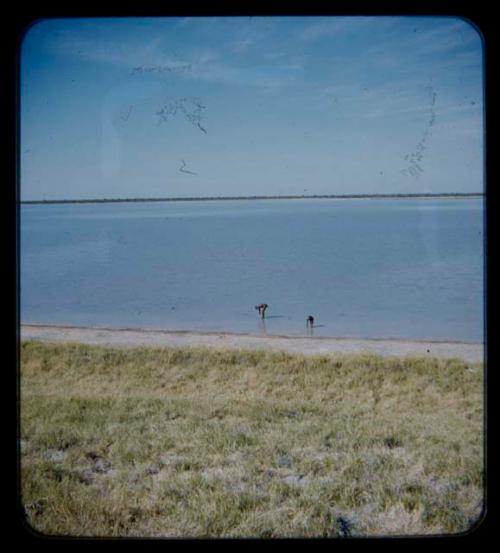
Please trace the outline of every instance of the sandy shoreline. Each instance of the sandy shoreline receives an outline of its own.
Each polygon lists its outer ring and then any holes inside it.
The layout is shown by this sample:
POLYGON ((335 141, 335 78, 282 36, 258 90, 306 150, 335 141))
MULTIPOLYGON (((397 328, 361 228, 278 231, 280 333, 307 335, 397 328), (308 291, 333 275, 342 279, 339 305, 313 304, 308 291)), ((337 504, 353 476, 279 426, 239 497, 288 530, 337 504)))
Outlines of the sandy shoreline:
POLYGON ((305 354, 322 354, 370 352, 384 356, 407 356, 453 358, 459 358, 469 362, 484 362, 484 345, 480 343, 388 339, 365 339, 314 337, 262 336, 258 335, 214 332, 180 331, 140 329, 124 329, 33 324, 21 324, 21 340, 62 341, 70 341, 98 345, 107 345, 128 347, 141 346, 168 347, 217 347, 243 349, 260 349, 305 354))

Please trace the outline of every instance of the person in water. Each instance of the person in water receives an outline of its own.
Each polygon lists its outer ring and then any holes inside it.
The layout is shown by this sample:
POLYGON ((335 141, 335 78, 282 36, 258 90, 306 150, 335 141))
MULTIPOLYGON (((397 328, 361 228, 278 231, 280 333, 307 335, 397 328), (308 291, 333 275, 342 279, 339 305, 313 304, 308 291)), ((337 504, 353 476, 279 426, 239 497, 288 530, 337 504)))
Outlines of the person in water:
POLYGON ((312 328, 314 325, 314 317, 310 315, 306 320, 306 327, 310 326, 312 328))
POLYGON ((263 304, 256 305, 255 308, 256 309, 258 310, 260 316, 263 318, 265 317, 265 312, 268 306, 268 304, 262 303, 263 304))

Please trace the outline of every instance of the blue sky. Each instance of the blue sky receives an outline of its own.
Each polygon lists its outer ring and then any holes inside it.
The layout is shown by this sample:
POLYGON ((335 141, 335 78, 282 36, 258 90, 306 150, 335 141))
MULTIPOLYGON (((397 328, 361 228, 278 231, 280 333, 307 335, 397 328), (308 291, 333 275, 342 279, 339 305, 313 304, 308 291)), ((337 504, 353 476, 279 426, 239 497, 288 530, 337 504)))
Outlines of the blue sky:
POLYGON ((299 17, 119 18, 41 20, 28 30, 21 45, 20 70, 21 141, 20 186, 21 200, 134 197, 164 197, 225 195, 474 192, 483 191, 483 56, 481 39, 475 28, 463 19, 442 17, 299 17))

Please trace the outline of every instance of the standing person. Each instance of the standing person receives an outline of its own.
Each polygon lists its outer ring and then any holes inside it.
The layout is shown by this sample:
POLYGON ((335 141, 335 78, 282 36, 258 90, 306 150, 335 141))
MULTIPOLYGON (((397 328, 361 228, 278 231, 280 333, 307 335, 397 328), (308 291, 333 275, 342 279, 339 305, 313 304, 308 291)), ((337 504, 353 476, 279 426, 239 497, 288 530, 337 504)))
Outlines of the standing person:
POLYGON ((255 308, 256 309, 258 310, 259 314, 262 318, 264 318, 266 309, 267 309, 268 305, 269 304, 263 303, 262 304, 256 305, 255 308))
POLYGON ((311 329, 314 325, 314 317, 310 315, 309 315, 307 319, 306 320, 306 327, 309 327, 310 325, 311 329))

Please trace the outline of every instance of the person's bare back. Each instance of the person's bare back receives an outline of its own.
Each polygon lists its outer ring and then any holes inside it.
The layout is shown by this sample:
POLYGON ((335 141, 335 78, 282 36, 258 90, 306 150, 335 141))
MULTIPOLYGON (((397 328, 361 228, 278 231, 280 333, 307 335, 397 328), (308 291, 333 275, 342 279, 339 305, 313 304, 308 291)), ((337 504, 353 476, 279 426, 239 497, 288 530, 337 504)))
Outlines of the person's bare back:
POLYGON ((254 308, 258 310, 259 314, 262 318, 264 318, 266 309, 268 308, 268 304, 263 303, 256 305, 254 308))

